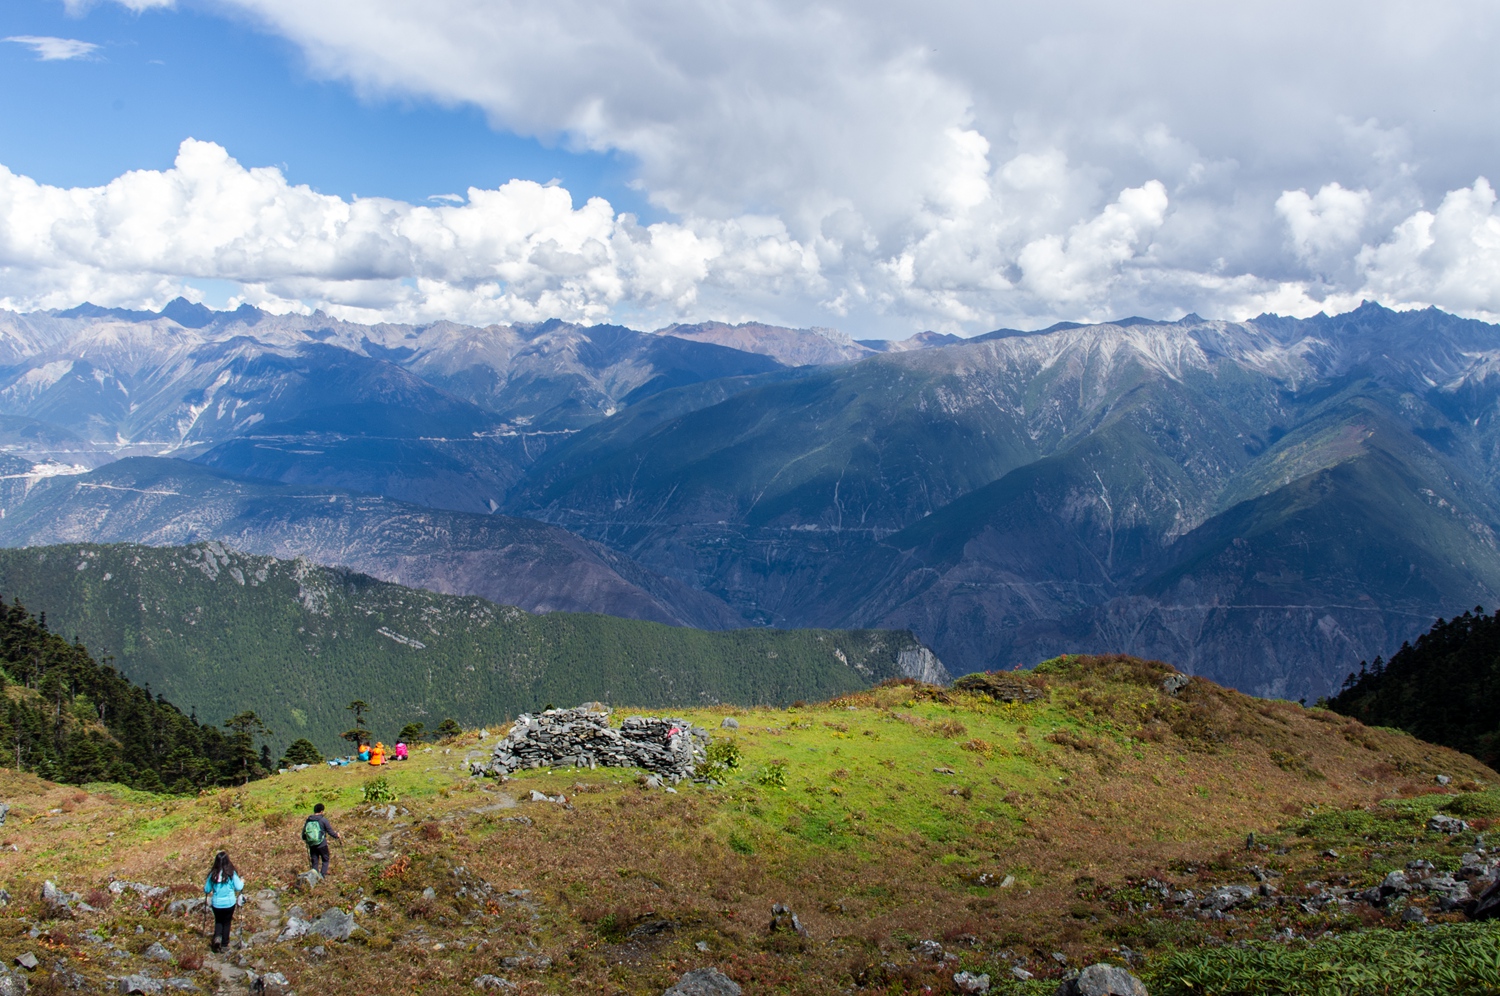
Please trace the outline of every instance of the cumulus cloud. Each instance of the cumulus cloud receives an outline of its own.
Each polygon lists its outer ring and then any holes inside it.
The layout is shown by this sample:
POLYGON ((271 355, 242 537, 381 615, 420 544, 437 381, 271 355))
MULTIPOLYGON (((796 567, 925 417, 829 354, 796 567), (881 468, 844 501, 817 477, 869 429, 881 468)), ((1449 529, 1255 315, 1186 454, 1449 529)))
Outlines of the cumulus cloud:
MULTIPOLYGON (((376 98, 412 96, 482 108, 496 127, 584 149, 623 153, 638 185, 672 220, 644 227, 598 200, 576 207, 565 191, 511 183, 446 205, 320 199, 272 171, 244 170, 223 155, 214 176, 273 205, 257 215, 243 197, 221 210, 181 193, 200 215, 198 241, 167 230, 157 257, 111 239, 112 225, 153 209, 90 191, 41 198, 73 219, 47 232, 48 286, 37 263, 6 270, 10 301, 62 300, 92 285, 155 294, 191 275, 238 280, 252 299, 353 308, 364 314, 532 315, 763 318, 904 334, 919 326, 965 331, 1125 313, 1245 315, 1266 307, 1305 313, 1368 293, 1466 310, 1490 308, 1486 294, 1464 284, 1488 265, 1483 247, 1492 214, 1473 178, 1500 152, 1500 135, 1472 125, 1500 89, 1500 64, 1489 58, 1500 31, 1500 14, 1482 0, 1433 6, 1408 0, 1336 0, 1312 6, 1279 0, 1251 7, 1067 0, 1047 5, 964 1, 932 8, 881 0, 757 0, 727 5, 707 0, 426 0, 214 0, 297 45, 312 71, 376 98)), ((174 170, 115 181, 171 189, 208 182, 180 159, 174 170)), ((138 11, 170 0, 115 0, 138 11)))
POLYGON ((97 44, 75 39, 46 36, 19 35, 6 37, 3 41, 20 44, 30 47, 40 61, 60 61, 86 58, 99 49, 97 44))

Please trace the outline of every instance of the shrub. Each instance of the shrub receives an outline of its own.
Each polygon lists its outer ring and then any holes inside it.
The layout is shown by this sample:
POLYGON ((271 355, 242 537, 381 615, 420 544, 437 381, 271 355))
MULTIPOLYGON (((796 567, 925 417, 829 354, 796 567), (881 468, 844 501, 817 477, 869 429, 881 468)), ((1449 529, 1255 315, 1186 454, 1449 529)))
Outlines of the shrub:
POLYGON ((783 759, 782 761, 774 761, 758 770, 755 777, 755 781, 762 786, 785 789, 787 784, 786 763, 783 759))
POLYGON ((362 787, 362 798, 365 803, 393 803, 397 801, 397 796, 386 777, 379 777, 364 783, 362 787))
POLYGON ((742 760, 742 751, 735 740, 728 738, 714 739, 706 749, 705 758, 695 769, 696 777, 722 782, 730 770, 739 768, 742 760))

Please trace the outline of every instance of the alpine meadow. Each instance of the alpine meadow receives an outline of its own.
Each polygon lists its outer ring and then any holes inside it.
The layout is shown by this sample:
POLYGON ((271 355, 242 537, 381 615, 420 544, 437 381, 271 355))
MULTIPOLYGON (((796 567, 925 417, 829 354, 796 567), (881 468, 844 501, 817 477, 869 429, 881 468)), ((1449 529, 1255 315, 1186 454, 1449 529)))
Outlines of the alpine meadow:
POLYGON ((0 22, 0 995, 211 993, 215 996, 1496 996, 1500 989, 1500 201, 1497 194, 1500 11, 1480 0, 1208 4, 957 0, 943 5, 482 0, 11 0, 0 22))

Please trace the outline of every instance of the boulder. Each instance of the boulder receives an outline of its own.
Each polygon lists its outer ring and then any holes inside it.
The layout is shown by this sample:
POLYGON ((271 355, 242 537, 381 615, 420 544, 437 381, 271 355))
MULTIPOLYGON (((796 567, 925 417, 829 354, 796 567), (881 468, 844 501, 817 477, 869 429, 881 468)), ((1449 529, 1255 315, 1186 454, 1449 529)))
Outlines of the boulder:
POLYGON ((1405 874, 1401 871, 1391 871, 1381 883, 1380 890, 1382 897, 1388 897, 1392 895, 1403 894, 1410 891, 1411 887, 1405 874))
POLYGON ((810 936, 809 932, 802 924, 797 915, 786 906, 778 903, 773 905, 772 912, 772 918, 769 926, 770 932, 791 931, 805 938, 810 936))
POLYGON ((1480 921, 1500 918, 1500 880, 1497 880, 1482 892, 1474 902, 1465 912, 1470 920, 1480 921))
POLYGON ((1087 967, 1074 979, 1064 981, 1056 992, 1056 996, 1148 996, 1148 991, 1141 981, 1125 969, 1102 963, 1087 967))
POLYGON ((307 890, 311 890, 321 883, 322 879, 322 875, 315 869, 309 869, 296 876, 296 887, 307 890))
POLYGON ((79 900, 79 894, 64 892, 51 881, 47 879, 42 888, 40 897, 44 908, 48 915, 55 916, 71 915, 71 905, 79 900))
POLYGON ((0 803, 0 827, 4 826, 10 808, 8 804, 4 803, 0 803))
POLYGON ((677 983, 664 991, 663 996, 741 996, 741 987, 728 977, 712 967, 692 970, 683 975, 677 983))
POLYGON ((1443 814, 1436 814, 1427 821, 1426 828, 1430 832, 1448 835, 1453 835, 1465 832, 1468 828, 1468 824, 1463 820, 1443 814))
POLYGON ((617 729, 609 726, 610 712, 594 703, 573 709, 549 710, 535 716, 523 713, 493 749, 489 762, 474 761, 469 768, 474 773, 501 777, 522 769, 565 766, 593 768, 598 766, 642 768, 678 780, 688 777, 704 758, 709 733, 677 718, 632 716, 625 719, 617 729))
POLYGON ((1160 687, 1167 695, 1175 697, 1191 682, 1191 676, 1180 673, 1174 673, 1165 677, 1162 681, 1160 687))
POLYGON ((172 961, 174 956, 167 948, 159 942, 154 942, 142 953, 145 958, 159 961, 168 962, 172 961))
POLYGON ((309 923, 308 932, 317 934, 330 940, 346 941, 357 927, 353 915, 336 908, 331 908, 309 923))
POLYGON ((39 961, 35 954, 27 952, 16 957, 15 961, 18 966, 29 971, 34 970, 38 967, 39 961))
POLYGON ((515 984, 506 979, 490 974, 482 974, 474 979, 472 983, 476 989, 493 989, 500 990, 516 988, 515 984))
POLYGON ((1221 886, 1206 894, 1199 902, 1200 909, 1224 912, 1250 901, 1257 893, 1259 889, 1244 885, 1221 886))
POLYGON ((994 700, 1009 703, 1027 703, 1042 698, 1043 692, 1020 677, 1006 672, 980 672, 961 677, 953 682, 954 689, 985 696, 994 700))
POLYGON ((311 924, 306 920, 294 915, 288 917, 277 941, 283 941, 289 940, 306 935, 311 929, 311 924))
POLYGON ((131 994, 150 994, 164 992, 165 984, 163 980, 140 974, 133 974, 122 977, 117 980, 117 990, 122 993, 131 994))
POLYGON ((989 974, 977 974, 966 971, 955 973, 952 980, 958 992, 975 996, 983 996, 989 992, 991 987, 991 980, 989 974))
POLYGON ((0 965, 0 996, 26 996, 29 986, 28 979, 11 973, 0 965))
POLYGON ((740 728, 739 722, 733 717, 725 717, 721 722, 720 729, 734 730, 740 728))

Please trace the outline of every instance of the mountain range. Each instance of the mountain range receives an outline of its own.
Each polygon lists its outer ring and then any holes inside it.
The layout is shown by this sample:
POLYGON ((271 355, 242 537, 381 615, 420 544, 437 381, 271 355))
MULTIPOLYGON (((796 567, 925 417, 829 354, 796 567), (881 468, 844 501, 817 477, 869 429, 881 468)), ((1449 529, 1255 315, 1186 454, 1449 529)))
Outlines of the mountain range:
POLYGON ((1343 316, 1061 324, 1035 333, 1004 329, 969 339, 927 332, 900 343, 856 340, 835 331, 710 323, 646 332, 559 322, 491 327, 374 325, 256 311, 215 312, 179 300, 158 313, 98 308, 0 317, 0 445, 12 460, 0 475, 0 543, 221 541, 243 551, 350 567, 389 581, 548 611, 581 609, 714 629, 751 626, 912 629, 955 672, 1025 666, 1060 652, 1125 652, 1155 658, 1257 694, 1298 698, 1332 693, 1355 662, 1391 652, 1440 617, 1494 601, 1499 588, 1500 328, 1433 310, 1396 312, 1369 303, 1343 316))

